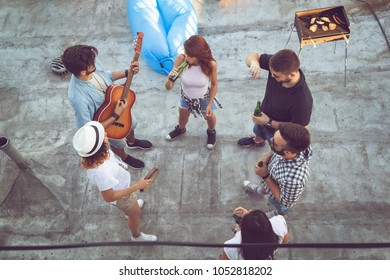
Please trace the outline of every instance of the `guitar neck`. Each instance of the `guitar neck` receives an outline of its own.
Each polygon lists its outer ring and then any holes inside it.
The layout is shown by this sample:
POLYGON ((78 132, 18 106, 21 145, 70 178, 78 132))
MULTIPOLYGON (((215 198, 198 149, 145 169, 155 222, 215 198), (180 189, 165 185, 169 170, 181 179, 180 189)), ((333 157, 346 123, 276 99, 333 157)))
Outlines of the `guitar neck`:
MULTIPOLYGON (((129 92, 132 81, 134 74, 132 70, 132 66, 130 64, 130 66, 126 82, 125 83, 124 88, 121 99, 127 99, 128 92, 129 92)), ((132 61, 134 62, 138 61, 140 54, 139 52, 135 52, 134 56, 132 61)))

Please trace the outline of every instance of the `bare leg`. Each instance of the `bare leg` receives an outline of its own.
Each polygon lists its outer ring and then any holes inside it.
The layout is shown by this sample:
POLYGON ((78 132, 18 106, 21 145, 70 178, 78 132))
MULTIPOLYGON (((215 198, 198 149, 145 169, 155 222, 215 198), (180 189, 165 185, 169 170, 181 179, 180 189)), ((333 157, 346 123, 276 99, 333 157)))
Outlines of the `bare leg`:
POLYGON ((129 134, 126 136, 128 137, 126 137, 129 143, 134 143, 135 139, 134 130, 131 130, 129 134))
POLYGON ((186 109, 179 108, 179 128, 181 128, 181 129, 185 128, 185 127, 188 122, 190 114, 190 111, 186 109))
POLYGON ((132 208, 127 211, 126 213, 128 217, 128 227, 133 237, 138 237, 141 233, 140 229, 141 217, 141 209, 138 204, 139 203, 135 202, 132 208))
POLYGON ((254 138, 255 143, 259 143, 258 144, 264 141, 265 140, 260 137, 256 135, 255 136, 255 140, 254 138))
POLYGON ((207 122, 208 126, 208 130, 211 131, 214 129, 215 129, 216 123, 216 116, 213 111, 209 117, 206 117, 207 122))
POLYGON ((128 155, 126 153, 123 148, 116 148, 112 146, 110 146, 110 147, 115 154, 119 156, 122 160, 125 160, 126 159, 128 155))

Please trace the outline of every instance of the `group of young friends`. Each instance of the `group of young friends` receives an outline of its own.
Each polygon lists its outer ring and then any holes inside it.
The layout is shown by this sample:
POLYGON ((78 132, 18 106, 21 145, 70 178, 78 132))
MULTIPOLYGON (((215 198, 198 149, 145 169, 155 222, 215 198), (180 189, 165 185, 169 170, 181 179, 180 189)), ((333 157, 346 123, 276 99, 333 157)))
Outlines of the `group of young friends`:
MULTIPOLYGON (((298 200, 309 178, 309 162, 312 155, 310 134, 307 128, 311 117, 313 101, 297 56, 292 50, 284 49, 273 55, 266 54, 250 53, 246 58, 246 63, 253 78, 260 78, 260 68, 269 71, 265 94, 261 106, 261 116, 252 115, 254 136, 241 138, 237 143, 242 147, 264 147, 268 142, 272 150, 254 162, 254 171, 259 177, 258 184, 247 180, 242 183, 245 191, 261 197, 266 195, 276 210, 266 213, 259 209, 250 211, 242 207, 235 208, 233 212, 242 216, 234 237, 224 243, 229 244, 254 243, 276 243, 287 242, 288 238, 287 224, 284 217, 298 200)), ((61 58, 68 71, 72 73, 68 91, 69 100, 75 112, 77 131, 73 138, 73 146, 81 158, 81 162, 91 182, 96 185, 105 201, 113 204, 125 213, 132 241, 157 241, 157 236, 141 232, 141 211, 144 201, 137 198, 136 191, 149 189, 153 181, 144 177, 132 184, 128 167, 139 170, 145 166, 142 161, 127 154, 126 149, 150 149, 153 145, 149 140, 136 139, 134 131, 138 122, 133 114, 131 132, 123 139, 117 140, 108 138, 105 130, 116 121, 129 106, 127 100, 118 100, 112 116, 101 122, 93 121, 94 115, 104 101, 107 88, 117 80, 127 77, 127 70, 107 71, 97 57, 98 51, 94 46, 76 45, 66 49, 61 58)), ((216 116, 214 112, 219 104, 216 98, 218 87, 217 72, 217 63, 206 40, 200 35, 193 35, 184 42, 184 54, 178 55, 165 83, 165 88, 170 91, 176 83, 168 77, 178 75, 177 68, 186 60, 188 64, 179 77, 181 85, 180 90, 178 123, 166 137, 168 141, 175 140, 186 132, 186 125, 191 114, 199 115, 207 121, 207 149, 213 149, 216 143, 216 116)), ((225 247, 220 255, 220 259, 273 259, 275 247, 244 246, 240 247, 225 247)), ((134 74, 139 73, 139 62, 133 61, 129 69, 134 74)))

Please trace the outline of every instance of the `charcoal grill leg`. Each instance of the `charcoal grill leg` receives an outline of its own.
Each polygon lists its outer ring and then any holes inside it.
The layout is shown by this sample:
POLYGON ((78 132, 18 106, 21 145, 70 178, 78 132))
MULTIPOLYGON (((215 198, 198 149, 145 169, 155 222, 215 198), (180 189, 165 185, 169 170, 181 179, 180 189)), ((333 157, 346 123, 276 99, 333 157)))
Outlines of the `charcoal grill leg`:
POLYGON ((291 30, 290 34, 284 48, 285 50, 291 38, 293 31, 293 25, 292 23, 290 27, 292 28, 290 28, 291 30))
POLYGON ((346 81, 347 65, 347 49, 348 43, 349 42, 345 41, 345 67, 344 71, 345 69, 344 73, 345 71, 344 80, 344 87, 346 87, 346 81))

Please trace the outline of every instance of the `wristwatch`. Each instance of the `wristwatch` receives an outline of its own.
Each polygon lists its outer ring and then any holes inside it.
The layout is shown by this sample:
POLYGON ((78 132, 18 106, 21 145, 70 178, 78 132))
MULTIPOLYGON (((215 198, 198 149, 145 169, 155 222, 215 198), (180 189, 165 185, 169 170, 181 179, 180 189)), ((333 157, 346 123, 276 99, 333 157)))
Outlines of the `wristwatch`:
POLYGON ((272 127, 272 121, 273 121, 270 117, 269 120, 266 125, 270 127, 272 127))
POLYGON ((262 176, 262 179, 265 180, 270 176, 270 173, 269 173, 264 176, 262 176))

